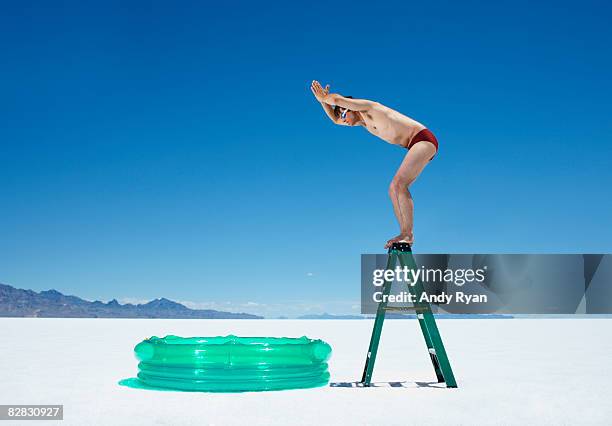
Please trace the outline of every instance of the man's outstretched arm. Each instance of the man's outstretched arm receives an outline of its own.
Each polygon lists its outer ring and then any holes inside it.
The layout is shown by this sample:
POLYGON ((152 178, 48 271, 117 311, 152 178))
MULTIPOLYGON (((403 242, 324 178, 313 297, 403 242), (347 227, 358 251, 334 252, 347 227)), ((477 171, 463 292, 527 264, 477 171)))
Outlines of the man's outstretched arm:
POLYGON ((363 99, 356 99, 343 97, 342 95, 336 94, 328 94, 328 86, 324 90, 318 81, 314 80, 311 85, 311 89, 315 97, 322 103, 333 106, 338 106, 354 111, 366 111, 373 107, 376 103, 372 101, 363 99))
POLYGON ((341 95, 337 94, 328 94, 323 98, 323 102, 330 105, 336 105, 340 107, 348 109, 352 111, 366 111, 372 108, 375 104, 375 102, 369 100, 361 99, 346 98, 341 95))

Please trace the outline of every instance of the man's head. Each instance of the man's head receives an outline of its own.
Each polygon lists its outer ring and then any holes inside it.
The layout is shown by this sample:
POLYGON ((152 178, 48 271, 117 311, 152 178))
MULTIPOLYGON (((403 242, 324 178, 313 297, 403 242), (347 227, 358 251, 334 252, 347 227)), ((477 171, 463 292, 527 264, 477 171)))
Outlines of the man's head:
MULTIPOLYGON (((358 113, 336 105, 334 108, 334 113, 337 119, 342 122, 350 126, 354 125, 359 121, 359 117, 358 113)), ((348 98, 352 98, 352 96, 342 96, 348 98)))

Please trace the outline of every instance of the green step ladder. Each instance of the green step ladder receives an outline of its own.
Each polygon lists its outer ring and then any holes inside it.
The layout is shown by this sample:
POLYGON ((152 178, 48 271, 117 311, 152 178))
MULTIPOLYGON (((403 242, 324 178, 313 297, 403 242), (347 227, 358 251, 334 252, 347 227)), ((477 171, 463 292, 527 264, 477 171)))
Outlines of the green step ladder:
MULTIPOLYGON (((446 383, 447 388, 456 388, 457 384, 433 314, 429 303, 419 301, 421 296, 425 291, 422 283, 419 279, 413 286, 408 285, 409 291, 416 301, 412 307, 393 307, 387 306, 386 297, 379 303, 361 381, 361 385, 368 387, 370 385, 386 312, 391 311, 415 311, 434 368, 438 383, 446 383)), ((410 269, 417 269, 410 244, 401 242, 392 245, 388 253, 387 270, 393 270, 398 260, 402 268, 406 266, 410 269)), ((384 281, 382 295, 389 295, 393 281, 384 281)))

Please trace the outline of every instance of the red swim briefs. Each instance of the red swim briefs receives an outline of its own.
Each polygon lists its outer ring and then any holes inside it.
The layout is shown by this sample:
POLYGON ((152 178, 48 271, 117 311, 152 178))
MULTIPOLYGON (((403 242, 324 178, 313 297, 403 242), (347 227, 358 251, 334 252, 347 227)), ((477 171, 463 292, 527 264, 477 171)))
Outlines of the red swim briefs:
POLYGON ((418 142, 425 141, 432 143, 435 147, 437 154, 438 148, 438 142, 434 134, 428 129, 423 129, 413 137, 409 143, 405 148, 409 149, 418 142))

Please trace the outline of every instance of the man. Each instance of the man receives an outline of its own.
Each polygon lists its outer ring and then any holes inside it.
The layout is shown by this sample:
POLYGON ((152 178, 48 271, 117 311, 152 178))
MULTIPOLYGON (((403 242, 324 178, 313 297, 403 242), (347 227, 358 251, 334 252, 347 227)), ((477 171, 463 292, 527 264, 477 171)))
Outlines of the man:
POLYGON ((315 97, 321 104, 328 117, 336 124, 350 126, 362 126, 372 134, 389 143, 401 146, 408 151, 402 163, 396 173, 389 187, 389 192, 393 205, 394 211, 400 226, 400 234, 386 242, 385 248, 389 247, 395 242, 407 242, 412 244, 414 240, 413 229, 413 201, 409 188, 438 150, 438 143, 436 137, 422 124, 396 111, 377 102, 363 99, 355 99, 337 94, 329 93, 329 84, 324 89, 318 81, 312 81, 311 89, 315 97))

